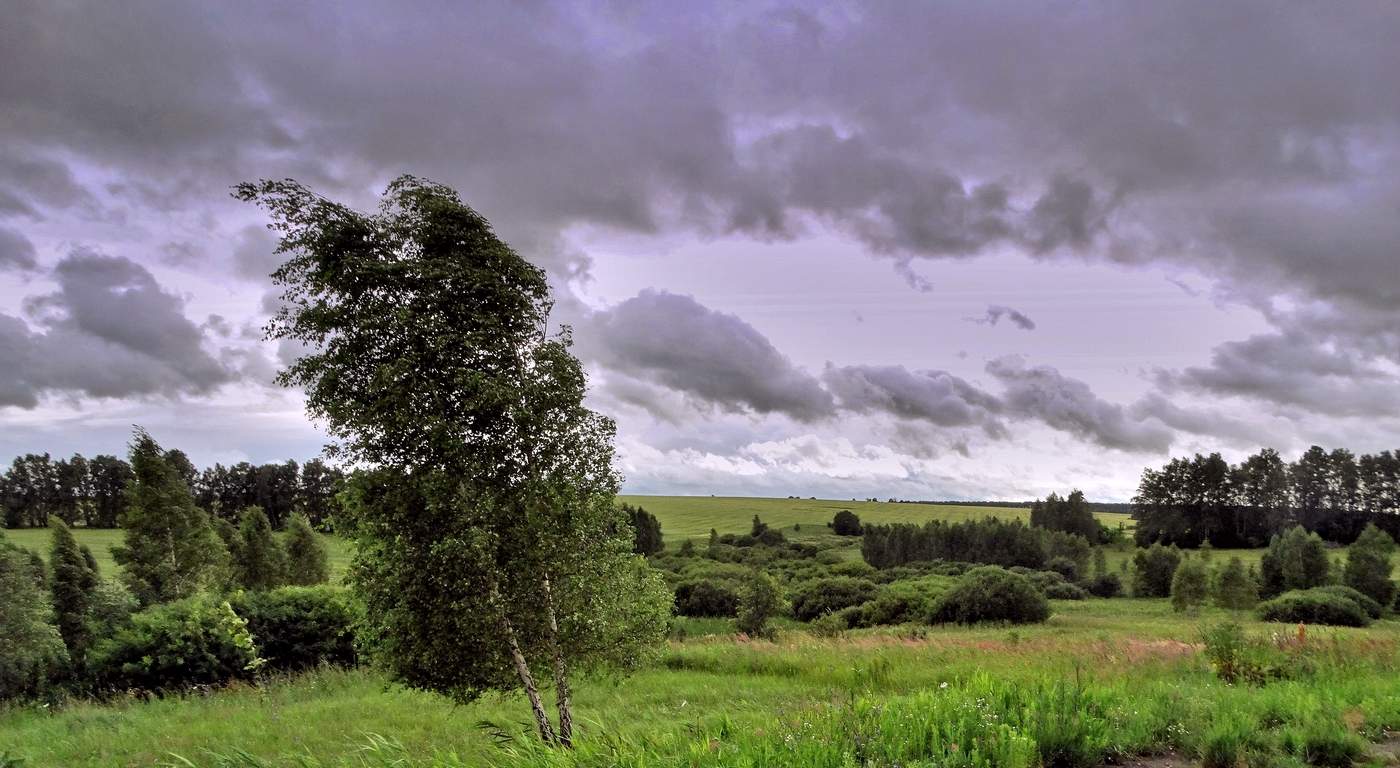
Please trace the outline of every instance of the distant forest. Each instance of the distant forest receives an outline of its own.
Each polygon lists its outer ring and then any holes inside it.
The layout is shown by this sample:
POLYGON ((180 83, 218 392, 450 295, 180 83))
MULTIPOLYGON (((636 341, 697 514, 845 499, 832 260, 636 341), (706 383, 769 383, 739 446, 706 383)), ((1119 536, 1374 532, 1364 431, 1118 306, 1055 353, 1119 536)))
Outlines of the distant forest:
MULTIPOLYGON (((110 455, 100 455, 89 459, 79 454, 56 460, 46 453, 18 456, 0 478, 0 503, 6 528, 45 527, 51 514, 71 525, 99 528, 117 528, 125 505, 124 492, 133 470, 126 460, 110 455)), ((166 450, 164 459, 176 468, 190 488, 197 504, 213 515, 237 523, 240 510, 250 506, 261 507, 275 528, 282 529, 294 509, 303 512, 314 527, 325 527, 345 478, 344 472, 317 459, 255 465, 244 461, 227 467, 218 463, 201 471, 178 449, 166 450)))
POLYGON ((1388 451, 1358 456, 1345 449, 1327 450, 1314 445, 1293 462, 1285 462, 1278 452, 1267 448, 1232 466, 1217 453, 1173 459, 1159 469, 1145 469, 1133 506, 1137 543, 1142 546, 1158 543, 1195 548, 1208 541, 1214 547, 1256 547, 1266 545, 1273 535, 1298 524, 1328 540, 1344 544, 1355 540, 1369 522, 1395 537, 1400 535, 1400 453, 1388 451))

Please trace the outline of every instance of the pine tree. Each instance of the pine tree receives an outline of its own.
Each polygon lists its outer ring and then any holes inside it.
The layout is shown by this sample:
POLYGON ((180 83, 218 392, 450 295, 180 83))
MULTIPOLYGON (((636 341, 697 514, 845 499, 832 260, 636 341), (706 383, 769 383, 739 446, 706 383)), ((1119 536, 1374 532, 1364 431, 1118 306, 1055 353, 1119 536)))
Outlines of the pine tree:
POLYGON ((1094 578, 1103 578, 1107 573, 1106 556, 1102 547, 1097 547, 1094 549, 1093 572, 1094 578))
POLYGON ((52 612, 26 552, 7 543, 0 533, 0 700, 32 696, 41 692, 68 661, 63 639, 52 621, 52 612))
POLYGON ((81 664, 92 641, 89 624, 94 592, 98 584, 98 574, 88 561, 69 528, 62 520, 55 516, 50 518, 52 537, 50 560, 51 575, 50 586, 56 624, 72 661, 77 665, 81 664))
POLYGON ((137 428, 130 449, 133 478, 127 489, 127 508, 123 515, 124 544, 113 550, 114 559, 123 567, 125 582, 143 607, 188 597, 214 582, 224 565, 225 551, 213 530, 208 516, 194 504, 188 484, 166 461, 159 445, 144 430, 137 428))
POLYGON ((287 555, 277 540, 267 516, 261 507, 252 506, 243 510, 238 539, 238 558, 234 562, 234 572, 237 582, 246 589, 258 591, 273 589, 285 583, 287 566, 287 555))
POLYGON ((1361 534, 1348 550, 1346 563, 1342 571, 1344 584, 1366 594, 1384 606, 1389 606, 1395 597, 1396 587, 1391 578, 1392 567, 1391 559, 1396 547, 1395 540, 1372 524, 1368 524, 1361 534))
POLYGON ((1246 570, 1239 557, 1232 557, 1227 564, 1221 567, 1214 580, 1214 601, 1216 606, 1230 610, 1249 610, 1258 602, 1258 588, 1252 574, 1246 570))
POLYGON ((1181 560, 1172 579, 1170 596, 1173 609, 1178 612, 1196 609, 1205 603, 1209 595, 1209 576, 1204 562, 1198 557, 1188 557, 1181 560))
POLYGON ((295 585, 312 585, 324 583, 329 580, 329 568, 325 546, 304 515, 299 513, 293 515, 288 525, 285 544, 287 559, 286 582, 295 585))

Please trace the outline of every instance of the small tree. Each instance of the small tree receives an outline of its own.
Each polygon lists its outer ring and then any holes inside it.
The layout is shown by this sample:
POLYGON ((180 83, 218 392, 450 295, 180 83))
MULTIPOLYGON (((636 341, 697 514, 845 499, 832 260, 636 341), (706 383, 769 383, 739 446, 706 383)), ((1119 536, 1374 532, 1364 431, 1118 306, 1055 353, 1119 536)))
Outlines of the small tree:
POLYGON ((238 584, 247 589, 259 591, 272 589, 282 585, 286 578, 287 562, 286 553, 276 538, 268 518, 260 507, 252 506, 243 510, 239 529, 238 548, 238 558, 233 566, 238 584))
POLYGON ((756 539, 760 538, 765 533, 769 530, 769 526, 766 523, 762 522, 759 516, 755 514, 752 521, 750 535, 756 539))
POLYGON ((1135 597, 1165 597, 1170 594, 1172 580, 1181 561, 1180 552, 1174 547, 1166 547, 1156 543, 1150 548, 1137 550, 1133 559, 1132 590, 1135 597))
POLYGON ((1261 593, 1265 596, 1273 596, 1286 591, 1307 589, 1328 584, 1331 568, 1324 543, 1316 533, 1308 533, 1302 526, 1294 526, 1283 533, 1272 537, 1268 550, 1261 559, 1260 567, 1262 576, 1261 593))
POLYGON ((69 527, 59 517, 51 517, 52 542, 49 563, 51 571, 50 586, 56 624, 72 661, 79 667, 93 640, 89 628, 94 593, 98 584, 98 575, 77 543, 69 527))
POLYGON ((656 517, 641 507, 623 504, 622 509, 626 515, 634 537, 633 551, 637 554, 648 556, 653 556, 660 553, 664 550, 664 543, 660 524, 656 517))
POLYGON ((843 536, 860 536, 862 532, 861 522, 858 516, 850 510, 841 510, 835 514, 831 524, 831 528, 835 534, 843 536))
POLYGON ((216 579, 227 556, 205 513, 194 505, 188 485, 180 474, 168 464, 160 447, 144 430, 137 428, 129 450, 133 477, 127 488, 127 508, 122 518, 123 545, 113 550, 114 559, 123 567, 125 581, 142 606, 188 597, 216 579))
POLYGON ((10 545, 0 535, 0 700, 28 697, 42 692, 49 682, 68 662, 64 641, 52 619, 51 607, 38 580, 29 557, 19 549, 10 545))
POLYGON ((1173 609, 1178 612, 1194 611, 1206 602, 1209 596, 1209 575, 1205 564, 1200 557, 1188 557, 1181 561, 1173 577, 1170 596, 1173 609))
POLYGON ((293 515, 288 525, 285 544, 287 565, 286 580, 288 584, 305 586, 326 583, 329 579, 329 571, 328 558, 325 546, 318 534, 314 530, 305 515, 299 513, 293 515))
POLYGON ((767 637, 771 631, 768 626, 769 619, 776 614, 781 604, 780 588, 772 576, 763 571, 754 570, 745 582, 740 595, 736 625, 740 631, 752 637, 767 637))
POLYGON ((1106 561, 1106 557, 1103 547, 1094 547, 1093 564, 1093 578, 1100 579, 1106 576, 1108 572, 1106 561))
POLYGON ((1396 545, 1392 538, 1373 524, 1368 524, 1361 534, 1348 550, 1346 563, 1343 570, 1343 583, 1370 597, 1383 606, 1390 605, 1395 598, 1396 588, 1390 578, 1393 566, 1391 561, 1396 545))
POLYGON ((1217 573, 1214 582, 1214 602, 1218 607, 1230 610, 1251 610, 1258 601, 1258 589, 1254 579, 1246 569, 1239 557, 1232 557, 1217 573))

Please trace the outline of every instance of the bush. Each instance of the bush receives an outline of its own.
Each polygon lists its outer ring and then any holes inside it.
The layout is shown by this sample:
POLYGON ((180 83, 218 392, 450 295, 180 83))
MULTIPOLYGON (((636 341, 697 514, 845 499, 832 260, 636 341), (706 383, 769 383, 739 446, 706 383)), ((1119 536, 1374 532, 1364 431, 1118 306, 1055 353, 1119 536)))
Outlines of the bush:
POLYGON ((238 615, 245 619, 258 654, 270 669, 298 671, 322 665, 354 666, 357 660, 354 642, 354 628, 357 621, 357 610, 349 592, 343 588, 320 586, 316 587, 286 587, 264 592, 240 594, 231 600, 231 606, 238 615))
POLYGON ((1066 582, 1062 582, 1048 586, 1043 591, 1047 599, 1062 600, 1083 600, 1087 599, 1089 595, 1087 591, 1077 585, 1066 582))
POLYGON ((737 629, 752 637, 763 637, 771 633, 768 627, 768 620, 779 611, 781 603, 779 587, 773 577, 763 571, 754 571, 746 582, 739 601, 737 613, 737 629))
POLYGON ((1206 602, 1209 596, 1209 575, 1205 564, 1201 558, 1186 558, 1181 561, 1173 577, 1171 588, 1171 603, 1174 611, 1180 612, 1190 610, 1194 611, 1206 602))
POLYGON ((862 604, 874 598, 878 587, 870 581, 849 577, 834 577, 808 583, 796 591, 792 598, 792 610, 794 617, 800 621, 811 621, 824 614, 836 612, 846 608, 862 604))
POLYGON ((739 596, 737 591, 728 583, 707 579, 680 584, 675 591, 675 614, 691 617, 733 617, 737 615, 739 596))
POLYGON ((946 593, 939 599, 931 616, 932 622, 969 624, 983 622, 1035 623, 1045 621, 1050 613, 1046 597, 1025 577, 994 566, 985 566, 970 570, 946 593))
POLYGON ((1057 573, 1064 577, 1066 581, 1077 581, 1079 577, 1079 568, 1075 561, 1063 556, 1058 556, 1051 559, 1046 565, 1046 569, 1057 573))
POLYGON ((1213 583, 1215 605, 1221 608, 1232 610, 1246 610, 1254 607, 1258 600, 1258 587, 1243 565, 1239 557, 1232 557, 1228 563, 1217 573, 1213 583))
POLYGON ((96 684, 102 690, 176 691, 193 687, 223 685, 233 680, 251 677, 258 664, 252 637, 245 621, 236 614, 227 602, 214 602, 206 598, 195 597, 155 606, 132 616, 129 624, 111 637, 98 642, 89 655, 89 665, 96 684))
POLYGON ((840 613, 826 613, 814 619, 809 626, 810 632, 817 637, 834 638, 841 636, 849 626, 847 618, 840 613))
POLYGON ((1359 603, 1335 593, 1320 589, 1310 589, 1287 592, 1258 606, 1256 615, 1264 621, 1360 627, 1369 626, 1371 619, 1359 603))
POLYGON ((924 621, 931 612, 938 598, 948 585, 948 578, 940 576, 926 576, 883 585, 874 599, 852 610, 849 623, 855 627, 881 626, 924 621))
POLYGON ((1327 584, 1331 567, 1323 541, 1316 533, 1309 533, 1300 526, 1295 526, 1282 534, 1273 536, 1260 564, 1262 578, 1261 594, 1271 597, 1290 590, 1303 590, 1327 584))
POLYGON ((1089 580, 1085 585, 1086 590, 1094 597, 1105 598, 1119 597, 1123 592, 1122 582, 1118 575, 1113 573, 1104 573, 1089 580))
POLYGON ((831 527, 834 533, 841 536, 860 536, 862 532, 861 522, 856 514, 848 510, 842 510, 836 513, 831 523, 831 527))
POLYGON ((1291 730, 1284 732, 1282 743, 1285 751, 1301 759, 1309 765, 1321 768, 1349 768, 1364 756, 1365 742, 1355 734, 1330 724, 1314 723, 1299 731, 1291 730))
POLYGON ((297 513, 290 519, 286 536, 285 546, 287 565, 286 580, 290 585, 309 586, 326 583, 329 579, 328 555, 325 546, 304 515, 297 513))
POLYGON ((1368 616, 1373 619, 1380 619, 1384 611, 1383 606, 1370 597, 1350 587, 1342 585, 1329 585, 1315 588, 1315 591, 1325 592, 1357 603, 1368 616))
POLYGON ((1361 534, 1348 550, 1346 564, 1343 570, 1343 582, 1348 586, 1364 594, 1381 605, 1388 605, 1396 596, 1396 586, 1391 580, 1392 565, 1391 558, 1396 546, 1392 538, 1373 524, 1368 524, 1361 534))
POLYGON ((1150 548, 1137 550, 1133 559, 1133 573, 1132 590, 1135 597, 1166 597, 1170 595, 1172 581, 1182 558, 1176 547, 1165 547, 1159 544, 1153 544, 1150 548))

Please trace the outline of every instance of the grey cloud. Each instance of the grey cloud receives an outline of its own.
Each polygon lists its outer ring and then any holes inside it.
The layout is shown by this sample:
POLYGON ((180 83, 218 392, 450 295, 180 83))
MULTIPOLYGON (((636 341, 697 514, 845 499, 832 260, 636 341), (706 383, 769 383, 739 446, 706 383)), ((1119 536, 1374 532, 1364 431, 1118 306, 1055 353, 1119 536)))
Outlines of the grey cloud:
POLYGON ((237 234, 233 251, 234 273, 239 277, 256 283, 268 283, 272 273, 282 265, 283 257, 275 252, 279 241, 263 226, 249 226, 244 228, 237 234))
POLYGON ((1282 444, 1287 437, 1262 425, 1230 416, 1217 410, 1182 407, 1158 392, 1151 392, 1136 402, 1129 409, 1129 413, 1134 419, 1142 420, 1153 418, 1178 431, 1204 436, 1224 439, 1243 446, 1270 446, 1282 444))
POLYGON ((1222 344, 1213 351, 1209 365, 1188 367, 1182 371, 1157 373, 1158 384, 1169 390, 1179 388, 1218 395, 1245 397, 1281 406, 1301 407, 1316 413, 1347 417, 1394 415, 1396 406, 1400 401, 1400 378, 1377 366, 1364 356, 1298 331, 1284 333, 1259 334, 1244 340, 1222 344))
POLYGON ((6 361, 0 374, 0 404, 33 408, 45 394, 110 398, 152 394, 167 395, 205 393, 233 379, 234 374, 202 348, 202 331, 183 314, 183 301, 163 290, 148 271, 129 260, 79 251, 63 259, 53 272, 60 289, 55 293, 31 298, 25 304, 40 327, 33 329, 20 318, 0 314, 0 360, 6 361))
POLYGON ((761 333, 737 316, 709 309, 690 297, 650 290, 591 317, 580 326, 580 349, 606 367, 643 381, 651 381, 686 394, 703 403, 733 412, 782 413, 800 421, 813 421, 833 414, 832 399, 816 380, 779 352, 761 333))
POLYGON ((0 212, 40 217, 43 209, 64 209, 79 206, 91 209, 94 203, 92 196, 74 177, 69 167, 63 163, 27 152, 20 152, 14 144, 0 150, 0 178, 5 182, 0 188, 0 212))
POLYGON ((0 270, 33 271, 38 267, 34 245, 20 232, 0 226, 0 270))
POLYGON ((1025 314, 1013 308, 1002 305, 989 305, 984 316, 979 318, 967 318, 968 321, 976 323, 995 326, 1004 318, 1022 330, 1032 330, 1036 329, 1036 323, 1025 314))
POLYGON ((1171 431, 1161 426, 1134 420, 1122 406, 1100 399, 1085 382, 1065 376, 1050 366, 1029 367, 1018 357, 1010 356, 993 360, 986 365, 986 371, 1000 381, 1005 388, 1001 398, 1009 413, 1040 420, 1052 427, 1075 435, 1103 446, 1120 450, 1165 452, 1173 439, 1171 431))
POLYGON ((915 419, 946 427, 978 426, 994 437, 1004 437, 1005 429, 998 417, 1002 407, 999 400, 963 379, 943 371, 928 370, 912 372, 902 366, 851 366, 839 367, 828 364, 822 375, 822 379, 843 410, 858 413, 886 413, 903 419, 915 419))

